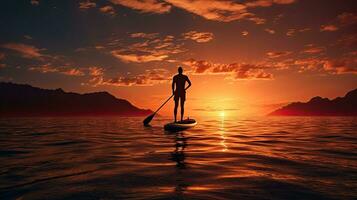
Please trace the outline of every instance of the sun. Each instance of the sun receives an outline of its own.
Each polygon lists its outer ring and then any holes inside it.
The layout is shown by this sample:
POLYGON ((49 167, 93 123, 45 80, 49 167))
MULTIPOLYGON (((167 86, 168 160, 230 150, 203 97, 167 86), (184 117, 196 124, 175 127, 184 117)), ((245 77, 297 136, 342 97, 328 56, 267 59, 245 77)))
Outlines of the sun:
POLYGON ((222 110, 219 114, 219 116, 224 117, 225 116, 225 112, 223 111, 222 110))

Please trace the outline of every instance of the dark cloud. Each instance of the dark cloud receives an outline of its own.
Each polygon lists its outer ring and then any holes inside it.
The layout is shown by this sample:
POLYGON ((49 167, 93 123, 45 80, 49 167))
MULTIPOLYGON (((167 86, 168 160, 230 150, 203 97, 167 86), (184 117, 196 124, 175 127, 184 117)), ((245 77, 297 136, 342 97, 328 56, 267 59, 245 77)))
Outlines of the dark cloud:
POLYGON ((8 49, 15 51, 19 53, 25 58, 36 59, 41 59, 44 55, 40 52, 46 49, 40 49, 34 46, 26 44, 20 43, 8 43, 0 46, 3 48, 8 49))
POLYGON ((85 72, 81 69, 68 66, 56 67, 49 64, 45 64, 45 65, 38 66, 34 66, 27 69, 31 71, 36 71, 42 73, 58 73, 70 76, 84 76, 85 74, 85 72))

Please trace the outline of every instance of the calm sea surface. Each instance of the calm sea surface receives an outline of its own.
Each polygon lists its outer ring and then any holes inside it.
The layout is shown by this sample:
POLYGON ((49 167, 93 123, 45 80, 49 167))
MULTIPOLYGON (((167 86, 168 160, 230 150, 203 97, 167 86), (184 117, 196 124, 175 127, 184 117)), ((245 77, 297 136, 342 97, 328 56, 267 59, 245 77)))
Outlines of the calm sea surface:
POLYGON ((357 118, 346 118, 272 117, 229 119, 221 117, 215 120, 198 119, 199 124, 194 128, 180 133, 167 133, 162 128, 168 119, 154 119, 151 127, 142 127, 142 118, 21 118, 0 119, 0 199, 290 199, 357 199, 357 118))

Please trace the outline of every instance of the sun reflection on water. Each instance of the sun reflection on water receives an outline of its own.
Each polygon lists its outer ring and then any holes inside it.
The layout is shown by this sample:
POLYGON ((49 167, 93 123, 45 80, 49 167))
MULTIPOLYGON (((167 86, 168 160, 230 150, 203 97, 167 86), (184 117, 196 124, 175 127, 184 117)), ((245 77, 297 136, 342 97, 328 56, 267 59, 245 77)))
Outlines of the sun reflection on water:
POLYGON ((228 150, 228 147, 225 142, 226 140, 224 125, 225 117, 225 113, 226 112, 222 111, 220 113, 221 120, 221 124, 219 128, 219 132, 221 139, 220 145, 222 146, 222 152, 224 152, 228 150))

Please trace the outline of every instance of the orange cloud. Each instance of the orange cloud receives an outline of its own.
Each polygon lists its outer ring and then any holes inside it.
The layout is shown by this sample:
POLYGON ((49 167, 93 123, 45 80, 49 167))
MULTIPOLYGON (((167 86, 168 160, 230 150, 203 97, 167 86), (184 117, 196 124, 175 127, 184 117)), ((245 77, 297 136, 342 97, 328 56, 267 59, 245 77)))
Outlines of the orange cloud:
POLYGON ((287 33, 285 34, 288 36, 293 36, 294 35, 296 30, 294 29, 288 29, 287 33))
POLYGON ((171 6, 167 4, 157 0, 110 0, 113 4, 120 5, 131 8, 132 9, 137 10, 144 13, 152 13, 161 14, 169 12, 171 8, 171 6))
POLYGON ((158 33, 147 33, 140 32, 136 33, 132 33, 130 36, 133 38, 142 38, 151 39, 156 38, 158 37, 158 33))
POLYGON ((130 54, 126 54, 119 50, 115 50, 117 51, 112 51, 111 54, 115 57, 125 62, 133 62, 142 63, 154 61, 161 61, 168 57, 168 55, 153 55, 155 54, 149 55, 140 55, 132 53, 130 54))
POLYGON ((199 61, 192 59, 184 62, 183 64, 189 66, 191 69, 193 74, 212 74, 210 75, 218 74, 229 75, 228 79, 236 80, 245 79, 255 79, 268 80, 273 78, 273 75, 264 71, 267 67, 263 66, 259 64, 235 63, 229 64, 214 63, 207 61, 201 60, 199 61))
POLYGON ((264 30, 270 34, 275 34, 275 30, 267 28, 265 29, 264 30))
POLYGON ((312 29, 308 28, 303 28, 299 29, 291 28, 290 29, 289 28, 286 34, 286 35, 290 37, 295 35, 297 33, 301 33, 306 32, 312 29))
POLYGON ((38 49, 37 47, 30 45, 19 43, 9 43, 1 46, 1 47, 15 51, 19 53, 25 58, 29 58, 42 59, 40 58, 44 55, 39 52, 42 50, 44 49, 38 49))
POLYGON ((102 76, 104 73, 104 69, 100 67, 89 67, 89 75, 94 76, 102 76))
POLYGON ((295 2, 297 0, 258 0, 254 1, 250 1, 245 4, 246 6, 251 7, 269 7, 273 5, 274 3, 277 4, 290 4, 295 2))
POLYGON ((355 55, 350 57, 345 57, 337 59, 328 60, 324 63, 323 67, 326 71, 337 74, 344 74, 346 73, 357 74, 357 59, 355 55))
POLYGON ((338 27, 334 25, 322 25, 320 29, 321 32, 326 31, 331 31, 329 32, 336 31, 338 30, 338 27))
POLYGON ((326 50, 326 48, 324 47, 317 47, 311 44, 312 45, 307 45, 307 48, 306 49, 302 51, 302 53, 311 54, 315 54, 320 53, 326 50))
POLYGON ((115 15, 115 11, 113 7, 108 5, 103 7, 102 6, 99 10, 101 11, 100 12, 111 15, 115 15))
POLYGON ((79 3, 79 8, 82 9, 89 9, 95 7, 96 7, 96 3, 91 1, 84 1, 79 3))
POLYGON ((185 51, 182 46, 181 40, 175 40, 175 36, 168 35, 161 37, 156 33, 133 33, 129 36, 133 38, 139 38, 136 40, 124 40, 119 42, 115 42, 108 45, 112 46, 116 45, 110 52, 114 57, 124 62, 130 62, 143 63, 155 61, 174 60, 169 57, 175 54, 181 53, 185 51))
POLYGON ((91 79, 89 82, 95 86, 101 85, 120 86, 149 86, 157 84, 164 83, 168 82, 171 78, 171 75, 168 70, 164 69, 153 69, 151 70, 146 70, 144 73, 132 76, 120 76, 115 78, 107 79, 107 80, 102 77, 104 76, 97 76, 91 79))
POLYGON ((252 16, 253 14, 247 12, 245 4, 238 3, 228 0, 224 1, 212 0, 167 0, 165 1, 177 7, 200 16, 206 19, 210 20, 226 22, 241 19, 248 16, 252 16))
POLYGON ((282 51, 278 52, 267 52, 266 55, 270 58, 278 58, 289 55, 293 52, 290 51, 282 51))
POLYGON ((183 35, 185 39, 190 39, 195 41, 199 43, 203 43, 208 42, 212 40, 214 36, 213 33, 207 32, 203 32, 192 31, 188 32, 183 34, 183 35))
POLYGON ((250 33, 247 31, 243 31, 240 33, 244 36, 246 36, 250 33))

